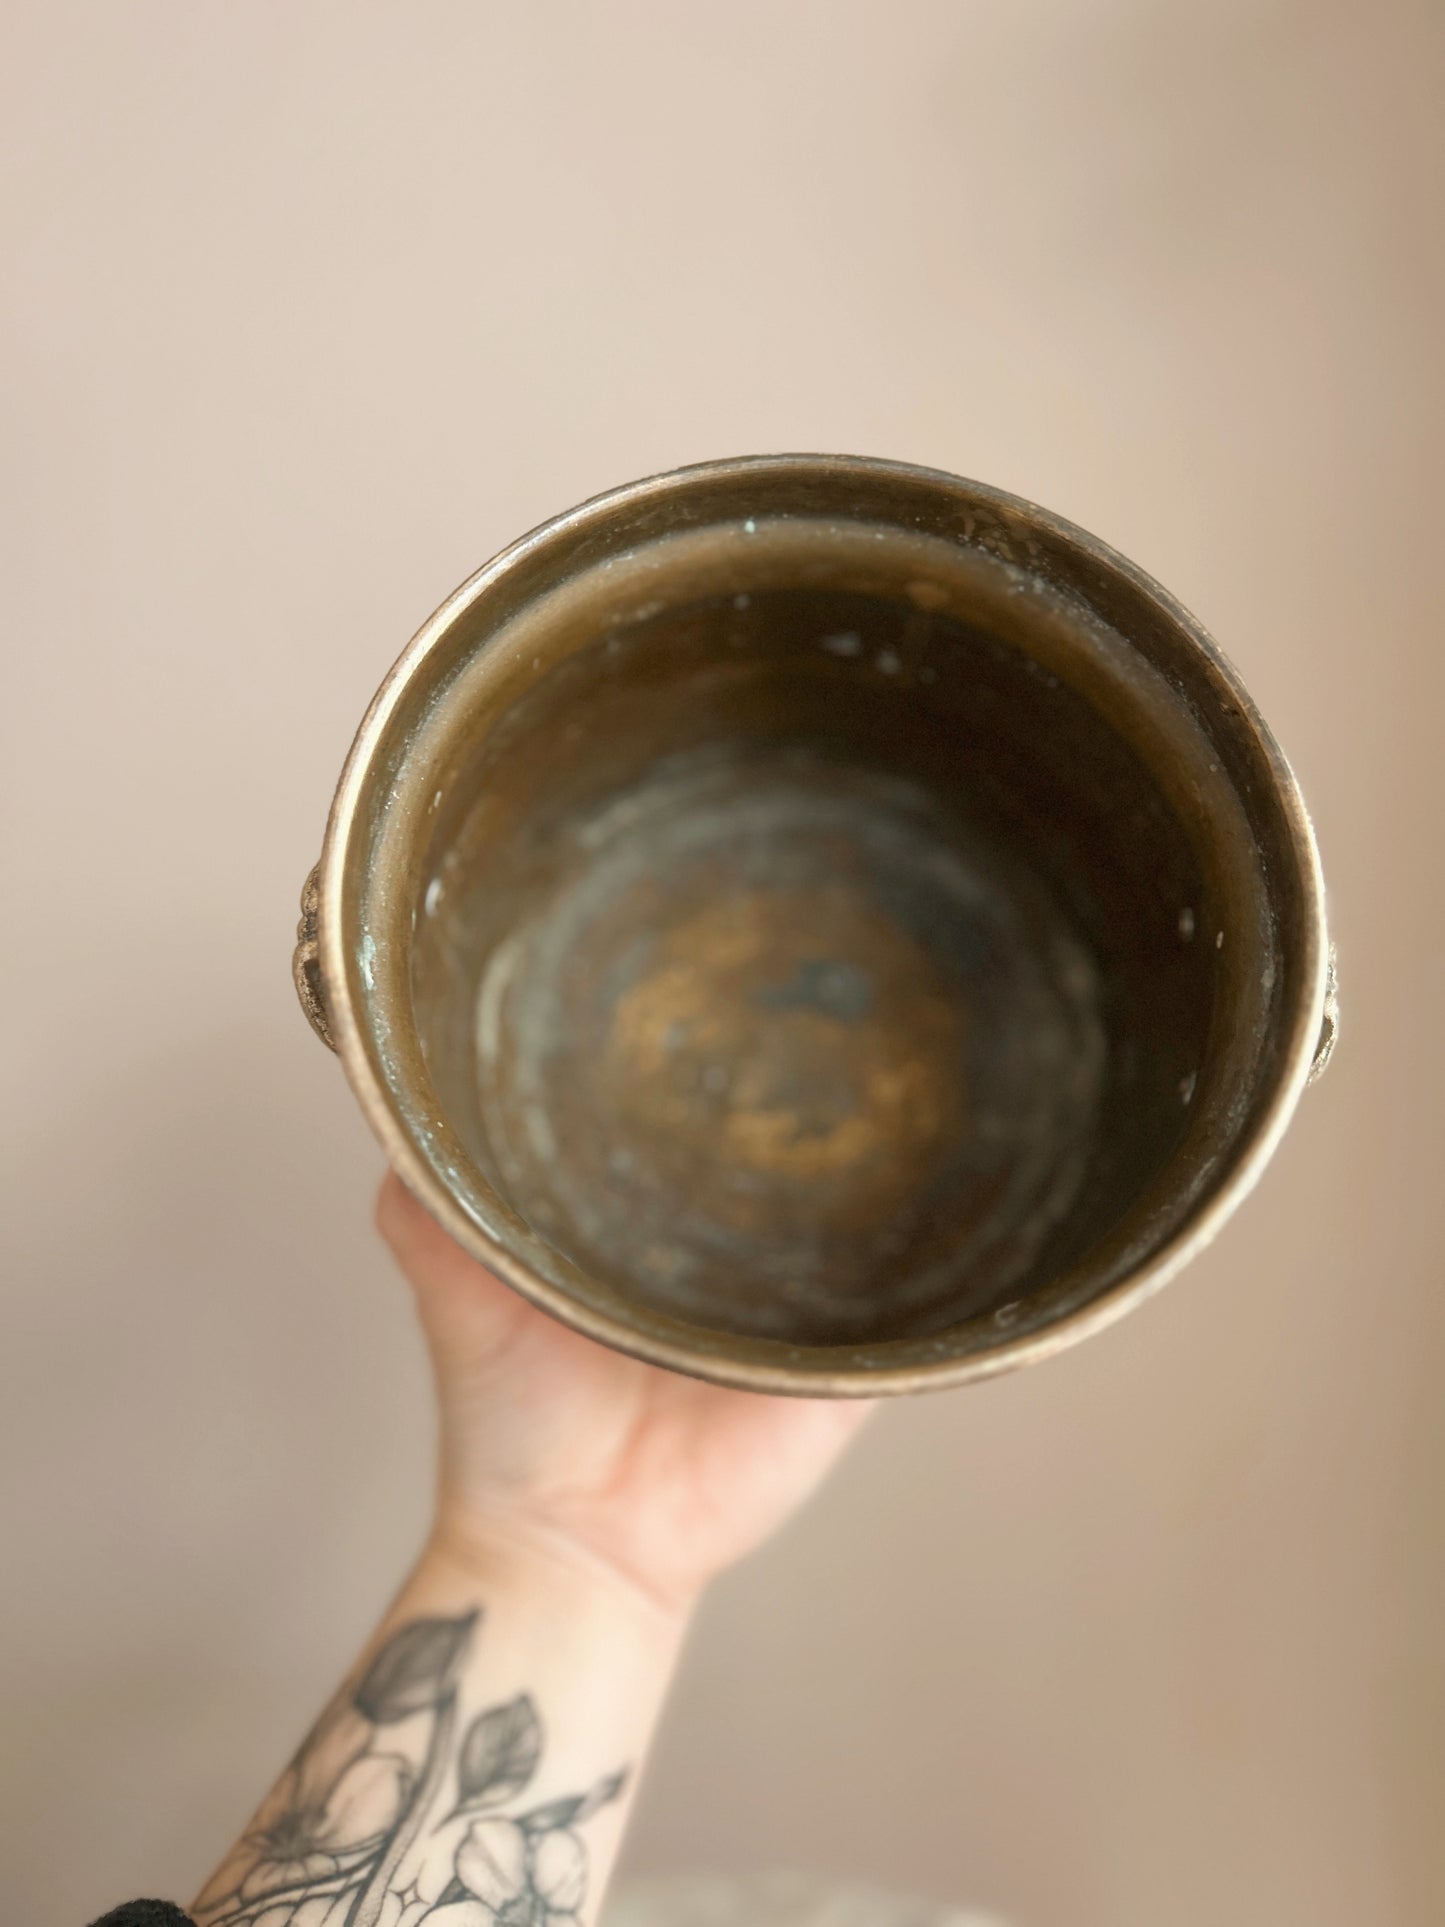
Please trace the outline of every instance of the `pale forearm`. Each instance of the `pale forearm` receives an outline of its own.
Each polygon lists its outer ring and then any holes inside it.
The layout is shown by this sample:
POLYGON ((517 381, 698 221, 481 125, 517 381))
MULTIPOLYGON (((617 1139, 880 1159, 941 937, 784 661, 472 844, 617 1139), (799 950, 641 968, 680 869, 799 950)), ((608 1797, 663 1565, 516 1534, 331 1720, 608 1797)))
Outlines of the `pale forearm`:
POLYGON ((510 1927, 592 1927, 692 1603, 712 1577, 761 1541, 823 1477, 862 1411, 764 1398, 676 1377, 603 1349, 532 1308, 460 1252, 392 1178, 383 1189, 379 1220, 414 1288, 435 1365, 442 1424, 437 1534, 369 1648, 192 1912, 200 1927, 510 1927))
POLYGON ((192 1908, 200 1927, 438 1927, 552 1927, 594 1921, 685 1624, 601 1564, 566 1550, 499 1537, 469 1540, 464 1554, 435 1543, 422 1559, 364 1654, 240 1842, 192 1908))

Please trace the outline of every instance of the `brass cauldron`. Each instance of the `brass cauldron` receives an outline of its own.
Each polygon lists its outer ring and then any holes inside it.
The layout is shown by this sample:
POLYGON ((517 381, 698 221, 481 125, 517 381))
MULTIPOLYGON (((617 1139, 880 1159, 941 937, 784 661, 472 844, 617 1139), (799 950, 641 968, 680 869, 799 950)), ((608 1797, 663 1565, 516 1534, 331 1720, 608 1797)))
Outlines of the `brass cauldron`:
POLYGON ((1321 880, 1309 820, 1289 768, 1234 673, 1196 623, 1158 585, 1098 541, 1021 499, 938 472, 856 458, 792 456, 727 460, 648 479, 592 500, 518 541, 464 584, 419 631, 377 693, 350 751, 303 908, 297 987, 400 1175, 456 1240, 530 1299, 594 1338, 680 1371, 770 1392, 871 1395, 956 1384, 1038 1358, 1106 1324, 1162 1284, 1214 1235, 1257 1179, 1335 1031, 1321 880))

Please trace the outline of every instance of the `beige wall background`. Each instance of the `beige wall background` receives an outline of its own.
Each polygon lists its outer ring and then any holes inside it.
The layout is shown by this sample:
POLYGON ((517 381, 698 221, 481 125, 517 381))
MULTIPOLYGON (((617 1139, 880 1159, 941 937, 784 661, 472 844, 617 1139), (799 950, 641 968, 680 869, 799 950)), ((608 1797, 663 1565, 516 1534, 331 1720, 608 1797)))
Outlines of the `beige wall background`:
POLYGON ((1244 672, 1307 784, 1328 864, 1344 968, 1345 1040, 1257 1198, 1189 1277, 1121 1329, 1036 1372, 887 1412, 804 1522, 717 1592, 694 1640, 630 1847, 633 1868, 808 1866, 995 1907, 1019 1927, 1424 1927, 1445 1917, 1445 1749, 1442 1078, 1441 500, 1445 20, 1430 0, 886 0, 616 0, 610 5, 357 0, 49 0, 3 21, 3 474, 4 1334, 0 1389, 0 1892, 17 1927, 73 1927, 129 1891, 189 1892, 237 1828, 384 1600, 419 1535, 431 1426, 418 1343, 367 1219, 379 1161, 338 1072, 301 1023, 287 976, 296 900, 353 725, 405 637, 456 582, 513 534, 607 484, 711 454, 795 448, 871 451, 963 470, 1039 499, 1120 545, 1197 608, 1244 672))

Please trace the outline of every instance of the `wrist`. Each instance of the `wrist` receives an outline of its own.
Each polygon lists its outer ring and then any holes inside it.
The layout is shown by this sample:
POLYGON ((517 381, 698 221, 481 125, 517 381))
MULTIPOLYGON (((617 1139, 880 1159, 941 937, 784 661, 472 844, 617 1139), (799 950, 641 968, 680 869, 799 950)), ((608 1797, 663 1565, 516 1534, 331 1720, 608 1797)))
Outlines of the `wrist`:
POLYGON ((604 1549, 584 1534, 500 1506, 485 1513, 444 1503, 437 1507, 419 1568, 497 1595, 564 1599, 574 1609, 585 1602, 599 1613, 634 1621, 668 1645, 681 1644, 702 1590, 662 1584, 604 1549))

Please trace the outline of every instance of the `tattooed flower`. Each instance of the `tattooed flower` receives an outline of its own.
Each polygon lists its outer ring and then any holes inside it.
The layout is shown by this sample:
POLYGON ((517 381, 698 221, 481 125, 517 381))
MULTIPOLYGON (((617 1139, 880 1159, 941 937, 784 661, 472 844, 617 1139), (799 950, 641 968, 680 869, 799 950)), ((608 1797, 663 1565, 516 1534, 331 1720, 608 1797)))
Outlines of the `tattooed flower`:
POLYGON ((499 1917, 495 1911, 473 1896, 442 1904, 423 1917, 423 1927, 495 1927, 499 1917))
POLYGON ((511 1819, 494 1817, 473 1821, 455 1854, 455 1882, 425 1922, 425 1927, 544 1927, 573 1921, 587 1894, 587 1853, 581 1838, 568 1827, 531 1828, 511 1819))
POLYGON ((267 1897, 287 1893, 294 1904, 306 1888, 325 1882, 329 1891, 353 1869, 361 1869, 377 1850, 405 1801, 413 1777, 409 1763, 392 1754, 374 1755, 367 1750, 374 1736, 373 1724, 348 1703, 338 1702, 324 1715, 199 1903, 198 1917, 218 1923, 240 1915, 258 1924, 267 1897))
POLYGON ((481 1615, 475 1610, 457 1617, 415 1620, 391 1635, 374 1654, 356 1686, 344 1688, 323 1715, 248 1832, 196 1905, 203 1927, 400 1927, 415 1927, 430 1905, 415 1881, 400 1890, 392 1884, 438 1787, 455 1712, 456 1678, 481 1615), (429 1715, 425 1755, 419 1767, 395 1748, 408 1742, 403 1732, 382 1752, 384 1730, 405 1727, 420 1715, 429 1715))
POLYGON ((572 1915, 579 1909, 585 1896, 587 1883, 587 1852, 582 1839, 569 1829, 556 1829, 540 1835, 533 1844, 531 1875, 534 1892, 548 1910, 548 1918, 572 1915))
POLYGON ((314 1884, 362 1863, 380 1843, 399 1816, 410 1791, 413 1769, 400 1755, 360 1753, 328 1788, 319 1784, 307 1761, 300 1762, 278 1789, 288 1797, 260 1815, 247 1840, 255 1855, 254 1864, 239 1888, 243 1901, 258 1899, 278 1889, 314 1884))
POLYGON ((521 1827, 513 1819, 491 1818, 473 1822, 459 1846, 455 1858, 456 1875, 468 1894, 498 1914, 526 1893, 528 1882, 528 1839, 521 1827))
MULTIPOLYGON (((384 1902, 377 1927, 417 1927, 432 1909, 426 1900, 418 1898, 408 1899, 402 1895, 390 1894, 384 1902)), ((343 1915, 333 1923, 327 1922, 325 1927, 346 1927, 343 1915)))

